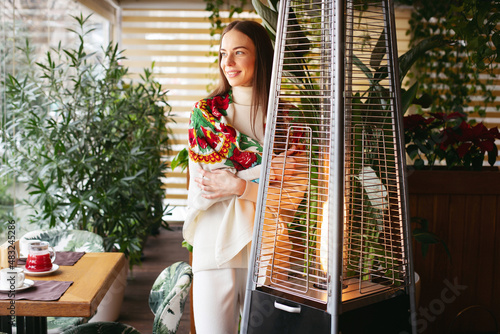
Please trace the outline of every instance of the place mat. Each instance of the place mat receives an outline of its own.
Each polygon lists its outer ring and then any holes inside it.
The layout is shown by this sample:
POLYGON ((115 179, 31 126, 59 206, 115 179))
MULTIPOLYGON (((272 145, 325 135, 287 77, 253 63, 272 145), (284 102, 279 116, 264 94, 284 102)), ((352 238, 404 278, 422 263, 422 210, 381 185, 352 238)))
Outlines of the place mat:
POLYGON ((11 293, 4 293, 0 294, 0 300, 22 300, 45 301, 54 301, 59 299, 73 283, 72 281, 42 281, 38 280, 34 281, 34 285, 26 290, 18 291, 11 293))
POLYGON ((56 252, 56 259, 53 263, 64 266, 71 266, 75 264, 85 253, 86 252, 84 252, 60 251, 62 252, 56 252))
MULTIPOLYGON (((62 251, 61 251, 57 251, 59 252, 56 252, 56 259, 53 263, 64 266, 71 266, 75 264, 85 253, 85 252, 62 251)), ((18 259, 18 265, 25 265, 27 259, 25 258, 22 258, 18 259)))

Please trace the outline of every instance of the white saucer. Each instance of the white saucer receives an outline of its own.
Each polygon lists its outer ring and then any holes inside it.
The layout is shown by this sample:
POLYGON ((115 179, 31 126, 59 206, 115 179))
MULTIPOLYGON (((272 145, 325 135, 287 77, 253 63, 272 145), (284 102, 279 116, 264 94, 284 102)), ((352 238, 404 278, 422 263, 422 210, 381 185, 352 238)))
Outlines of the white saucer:
POLYGON ((55 264, 53 264, 51 269, 47 271, 37 272, 28 270, 24 265, 23 269, 24 269, 26 274, 30 276, 41 276, 48 275, 58 270, 59 269, 59 265, 55 264))
MULTIPOLYGON (((34 285, 34 281, 29 279, 25 279, 24 282, 23 286, 18 288, 15 288, 14 291, 19 291, 27 289, 34 285)), ((9 286, 7 289, 0 285, 0 292, 3 293, 7 293, 12 291, 9 286)))

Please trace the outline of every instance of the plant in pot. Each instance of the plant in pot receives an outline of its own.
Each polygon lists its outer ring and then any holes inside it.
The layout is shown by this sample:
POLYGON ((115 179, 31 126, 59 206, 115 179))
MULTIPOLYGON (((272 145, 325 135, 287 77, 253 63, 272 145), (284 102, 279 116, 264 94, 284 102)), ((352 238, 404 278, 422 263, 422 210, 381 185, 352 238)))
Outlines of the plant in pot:
POLYGON ((500 134, 497 127, 488 128, 482 123, 476 123, 468 118, 464 112, 456 112, 448 114, 437 112, 427 112, 429 113, 406 115, 404 119, 406 150, 408 155, 412 160, 414 169, 423 169, 426 165, 431 169, 435 166, 436 162, 445 161, 447 168, 462 167, 468 170, 482 170, 485 154, 488 162, 492 167, 497 160, 498 150, 494 140, 500 139, 500 134))
POLYGON ((86 27, 87 17, 75 17, 78 28, 72 31, 79 41, 74 47, 61 45, 47 52, 44 59, 33 59, 28 41, 23 49, 29 71, 8 76, 5 80, 8 105, 5 122, 2 126, 5 137, 4 147, 6 153, 3 158, 1 170, 4 175, 10 173, 26 186, 28 195, 24 203, 30 210, 29 221, 43 228, 66 228, 92 231, 104 237, 106 251, 119 251, 125 253, 131 266, 140 263, 141 251, 145 238, 153 231, 161 226, 169 227, 163 219, 168 209, 163 204, 164 192, 161 179, 167 166, 161 155, 169 148, 169 133, 170 111, 165 92, 152 76, 152 69, 145 69, 138 84, 127 80, 128 69, 120 65, 121 53, 116 45, 110 44, 101 52, 86 53, 85 37, 91 30, 86 27))

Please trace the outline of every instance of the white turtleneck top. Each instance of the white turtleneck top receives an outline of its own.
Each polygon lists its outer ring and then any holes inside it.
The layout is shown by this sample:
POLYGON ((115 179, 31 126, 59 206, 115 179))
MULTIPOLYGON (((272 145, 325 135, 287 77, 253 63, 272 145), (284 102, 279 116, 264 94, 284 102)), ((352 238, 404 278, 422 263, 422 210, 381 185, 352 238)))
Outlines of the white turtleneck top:
MULTIPOLYGON (((193 247, 193 259, 192 266, 193 272, 223 268, 247 268, 255 213, 255 206, 258 190, 258 184, 248 181, 243 195, 238 197, 236 195, 208 201, 201 196, 201 190, 193 180, 200 176, 198 168, 209 170, 210 166, 194 162, 190 160, 189 164, 190 178, 188 198, 188 214, 183 229, 184 237, 193 247)), ((240 132, 254 139, 263 144, 264 136, 264 112, 259 108, 254 130, 252 128, 251 109, 252 87, 233 87, 232 91, 233 103, 229 104, 227 111, 227 122, 240 132)), ((260 174, 258 166, 253 173, 258 178, 260 174)))

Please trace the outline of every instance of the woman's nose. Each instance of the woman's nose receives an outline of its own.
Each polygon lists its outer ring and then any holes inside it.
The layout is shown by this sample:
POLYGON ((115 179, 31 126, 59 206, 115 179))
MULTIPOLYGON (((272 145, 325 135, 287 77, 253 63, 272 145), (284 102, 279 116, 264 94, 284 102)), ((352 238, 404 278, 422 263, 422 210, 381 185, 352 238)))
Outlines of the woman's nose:
POLYGON ((226 63, 227 65, 231 65, 234 64, 234 56, 231 54, 229 54, 226 59, 226 63))

